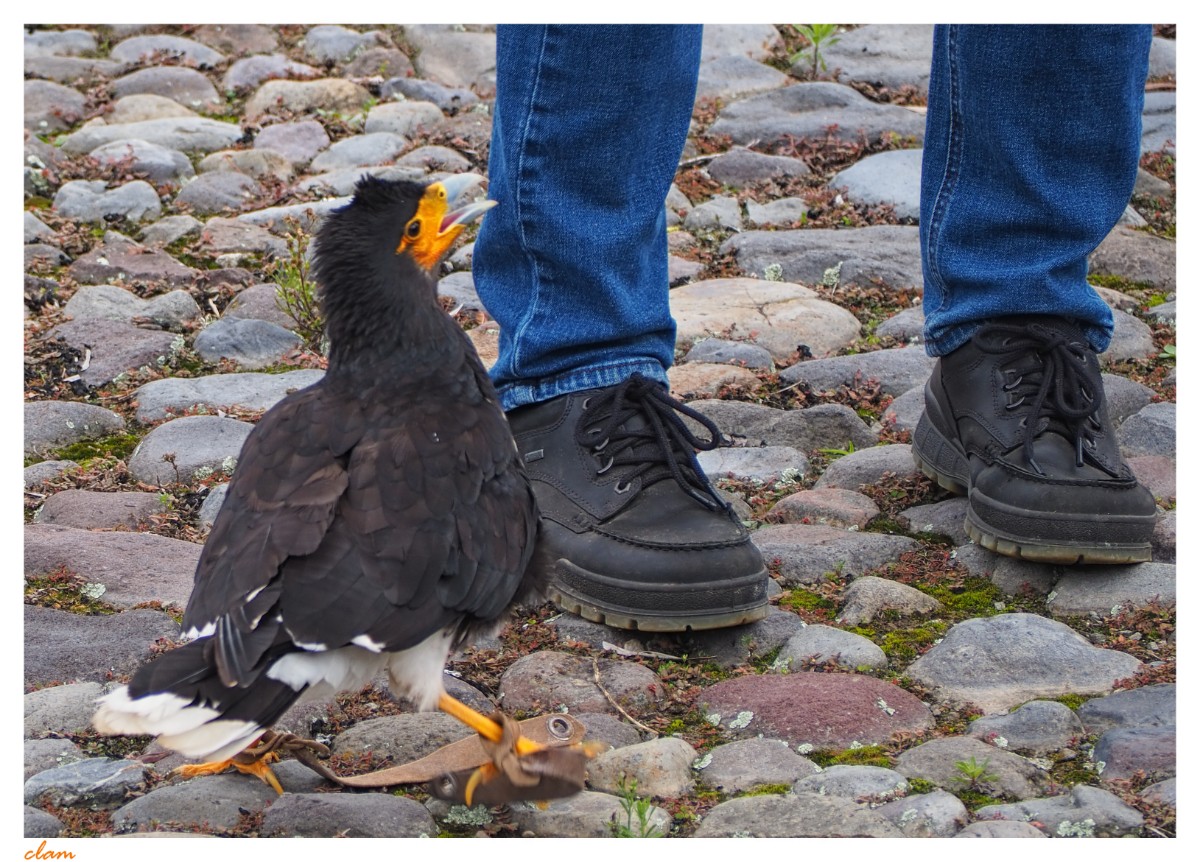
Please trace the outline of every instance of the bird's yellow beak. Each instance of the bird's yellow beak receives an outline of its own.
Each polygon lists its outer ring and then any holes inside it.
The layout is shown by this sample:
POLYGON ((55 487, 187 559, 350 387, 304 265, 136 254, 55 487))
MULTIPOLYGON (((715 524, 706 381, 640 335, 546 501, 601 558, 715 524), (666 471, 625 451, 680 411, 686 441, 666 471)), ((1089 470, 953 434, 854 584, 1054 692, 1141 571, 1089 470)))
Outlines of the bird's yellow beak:
POLYGON ((468 201, 469 193, 485 179, 477 174, 460 174, 429 184, 418 206, 417 214, 407 224, 397 252, 410 254, 416 262, 428 271, 432 272, 467 225, 496 204, 493 200, 468 201))

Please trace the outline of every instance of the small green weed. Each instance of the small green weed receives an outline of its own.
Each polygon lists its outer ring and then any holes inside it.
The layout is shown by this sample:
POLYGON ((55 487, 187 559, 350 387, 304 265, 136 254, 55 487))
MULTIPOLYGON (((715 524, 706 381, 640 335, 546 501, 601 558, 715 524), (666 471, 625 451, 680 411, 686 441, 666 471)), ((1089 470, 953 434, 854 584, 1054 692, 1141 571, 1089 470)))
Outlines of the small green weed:
POLYGON ((999 776, 997 774, 988 772, 987 769, 990 763, 990 758, 986 758, 982 763, 978 763, 975 757, 971 756, 965 760, 955 762, 955 769, 961 774, 953 776, 956 781, 962 782, 966 785, 966 789, 978 792, 983 783, 996 780, 999 776))
POLYGON ((609 826, 615 838, 639 838, 662 837, 659 827, 650 822, 653 805, 648 799, 637 796, 637 779, 627 779, 623 774, 618 782, 620 804, 625 816, 624 824, 617 822, 615 814, 609 826))
POLYGON ((311 280, 307 252, 310 238, 296 219, 290 217, 285 220, 288 226, 288 255, 269 263, 264 269, 265 274, 276 283, 276 306, 294 321, 297 334, 303 339, 305 348, 315 353, 324 355, 325 325, 315 283, 311 280))
POLYGON ((811 79, 816 80, 818 75, 818 69, 826 70, 827 66, 824 54, 824 50, 841 40, 837 34, 837 24, 794 24, 795 29, 809 41, 809 47, 798 52, 791 58, 793 63, 799 62, 806 54, 811 54, 811 79))

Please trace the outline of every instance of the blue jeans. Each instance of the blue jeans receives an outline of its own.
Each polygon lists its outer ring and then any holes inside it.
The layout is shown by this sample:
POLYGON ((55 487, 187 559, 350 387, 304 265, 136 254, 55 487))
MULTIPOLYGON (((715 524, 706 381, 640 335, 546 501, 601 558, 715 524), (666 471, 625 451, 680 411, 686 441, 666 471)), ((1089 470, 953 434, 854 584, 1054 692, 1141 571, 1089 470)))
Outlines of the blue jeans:
POLYGON ((920 233, 924 279, 925 337, 930 355, 944 355, 964 343, 983 321, 1008 314, 1045 314, 1076 319, 1098 353, 1108 347, 1113 326, 1110 308, 1086 282, 1089 255, 1118 221, 1132 193, 1138 166, 1144 88, 1151 35, 1150 26, 977 26, 939 25, 935 32, 922 171, 920 233))
MULTIPOLYGON (((489 166, 490 196, 500 202, 482 221, 472 264, 480 297, 501 328, 500 355, 492 373, 506 410, 579 390, 619 383, 635 371, 664 382, 673 357, 675 327, 669 311, 664 201, 685 141, 694 99, 701 40, 699 26, 501 26, 497 28, 497 85, 489 166)), ((1098 350, 1107 345, 1112 325, 1110 311, 1085 282, 1088 255, 1117 221, 1129 197, 1137 169, 1142 98, 1150 36, 1149 27, 949 26, 936 29, 923 173, 921 238, 926 271, 925 306, 929 352, 943 354, 964 342, 978 325, 996 316, 1024 313, 1060 314, 1080 320, 1098 350)))

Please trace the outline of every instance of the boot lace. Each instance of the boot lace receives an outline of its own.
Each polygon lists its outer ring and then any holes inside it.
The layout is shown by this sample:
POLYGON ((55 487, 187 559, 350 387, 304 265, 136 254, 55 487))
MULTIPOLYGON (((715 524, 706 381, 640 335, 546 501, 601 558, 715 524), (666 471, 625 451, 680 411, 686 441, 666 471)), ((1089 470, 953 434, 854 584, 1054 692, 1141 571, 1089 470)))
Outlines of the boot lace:
POLYGON ((713 421, 669 396, 661 385, 638 372, 621 384, 591 396, 584 403, 584 410, 576 431, 576 443, 591 449, 601 463, 596 473, 603 474, 614 468, 631 467, 614 486, 615 493, 627 493, 634 479, 642 478, 642 488, 668 478, 673 479, 685 493, 712 511, 725 510, 725 503, 716 494, 695 464, 694 450, 714 450, 722 444, 722 435, 713 421), (709 433, 709 440, 698 438, 687 427, 680 414, 699 422, 709 433), (639 416, 646 422, 630 422, 639 416))
POLYGON ((1041 475, 1046 475, 1034 456, 1033 441, 1049 429, 1074 442, 1077 466, 1083 467, 1085 450, 1095 449, 1095 434, 1103 429, 1098 417, 1102 382, 1087 361, 1091 348, 1072 334, 1041 323, 1018 325, 996 323, 980 328, 974 336, 975 344, 984 352, 994 354, 1013 354, 1014 360, 1004 369, 1005 379, 1003 388, 1008 397, 1005 410, 1025 408, 1023 450, 1030 465, 1041 475))

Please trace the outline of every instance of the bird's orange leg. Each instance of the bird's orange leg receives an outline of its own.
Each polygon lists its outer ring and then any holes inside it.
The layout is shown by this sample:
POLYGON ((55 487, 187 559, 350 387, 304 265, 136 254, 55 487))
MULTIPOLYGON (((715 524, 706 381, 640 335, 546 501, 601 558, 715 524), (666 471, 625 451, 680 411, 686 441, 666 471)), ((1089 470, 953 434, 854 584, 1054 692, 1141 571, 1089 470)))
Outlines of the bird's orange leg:
MULTIPOLYGON (((472 728, 484 738, 495 744, 501 743, 503 739, 503 730, 500 724, 447 694, 443 693, 439 698, 438 708, 472 728)), ((483 763, 469 778, 464 788, 464 800, 470 807, 475 789, 482 783, 485 783, 501 773, 496 763, 483 763)), ((523 736, 517 736, 510 749, 518 757, 543 750, 544 746, 523 736)))
POLYGON ((298 752, 302 748, 328 754, 328 748, 312 740, 303 739, 289 733, 277 733, 267 730, 255 744, 227 760, 198 764, 187 764, 176 768, 172 773, 188 778, 221 773, 231 767, 245 774, 253 775, 271 786, 279 795, 283 795, 283 789, 271 770, 269 764, 279 759, 278 749, 298 752))
MULTIPOLYGON (((443 693, 440 697, 437 705, 440 710, 456 718, 473 729, 482 736, 494 743, 500 743, 502 739, 502 728, 498 723, 447 694, 443 693)), ((525 737, 519 736, 513 748, 519 756, 542 750, 544 746, 525 737)))

